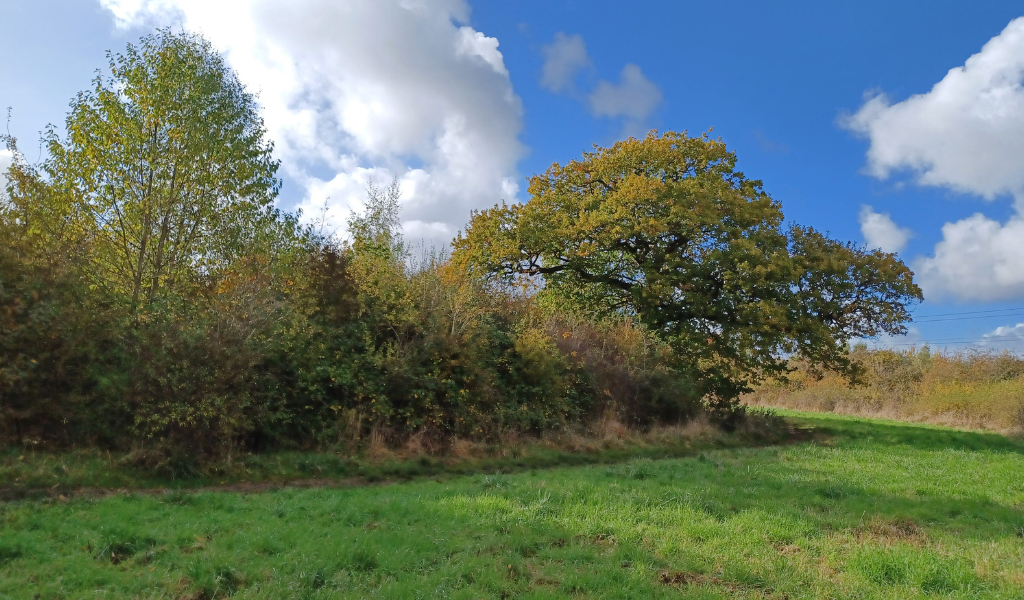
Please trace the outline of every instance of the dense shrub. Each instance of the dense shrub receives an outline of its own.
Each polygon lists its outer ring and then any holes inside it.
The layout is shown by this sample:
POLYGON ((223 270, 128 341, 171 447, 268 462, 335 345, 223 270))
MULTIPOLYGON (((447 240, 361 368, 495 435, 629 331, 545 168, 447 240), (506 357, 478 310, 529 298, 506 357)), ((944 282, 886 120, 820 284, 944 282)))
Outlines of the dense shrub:
MULTIPOLYGON (((63 254, 64 260, 47 264, 32 233, 19 222, 17 206, 9 204, 0 231, 10 242, 0 252, 0 347, 0 438, 6 444, 87 445, 134 450, 145 464, 176 470, 237 450, 334 445, 359 446, 375 432, 397 443, 415 433, 443 444, 453 437, 495 438, 510 431, 538 433, 609 416, 639 425, 668 420, 685 420, 699 412, 699 403, 672 362, 672 352, 627 318, 597 322, 539 305, 534 297, 508 288, 490 287, 457 270, 442 256, 427 257, 414 266, 392 223, 373 228, 354 221, 355 238, 351 244, 320 236, 282 215, 259 234, 273 243, 249 243, 244 259, 214 277, 194 274, 189 285, 168 290, 138 308, 123 302, 123 297, 87 283, 93 257, 88 246, 63 254)), ((370 190, 370 213, 396 209, 397 191, 370 190)))
POLYGON ((796 371, 785 381, 768 382, 743 398, 747 404, 924 421, 948 425, 990 429, 1005 432, 1024 432, 1024 359, 1014 354, 981 351, 933 352, 927 347, 902 351, 888 350, 871 350, 859 345, 851 353, 851 358, 861 369, 859 380, 854 386, 835 373, 815 371, 799 361, 795 362, 796 371))
POLYGON ((6 231, 0 231, 0 367, 0 435, 4 441, 22 444, 67 442, 96 433, 85 421, 91 421, 81 411, 84 398, 90 391, 84 386, 91 356, 101 343, 78 326, 87 316, 81 307, 81 290, 70 274, 61 271, 61 265, 45 266, 32 263, 16 239, 6 231))

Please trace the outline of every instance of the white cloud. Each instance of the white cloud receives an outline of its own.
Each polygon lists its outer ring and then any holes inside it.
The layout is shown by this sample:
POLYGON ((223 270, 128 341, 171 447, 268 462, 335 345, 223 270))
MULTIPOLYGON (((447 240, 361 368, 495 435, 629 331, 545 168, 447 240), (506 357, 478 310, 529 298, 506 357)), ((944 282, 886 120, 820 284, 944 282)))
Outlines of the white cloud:
POLYGON ((925 185, 945 186, 957 191, 976 194, 990 200, 1002 194, 1012 194, 1024 205, 1024 21, 1022 17, 1016 19, 960 67, 954 68, 927 93, 916 95, 893 105, 885 94, 875 94, 854 114, 841 120, 841 125, 871 140, 867 156, 868 172, 883 180, 894 171, 908 169, 916 174, 918 182, 925 185))
MULTIPOLYGON (((840 118, 841 125, 868 139, 867 172, 882 180, 903 169, 914 174, 918 184, 945 187, 958 192, 973 194, 990 201, 1006 194, 1015 197, 1017 214, 1003 224, 979 214, 942 226, 943 239, 935 246, 933 256, 916 259, 914 267, 926 297, 943 297, 966 301, 1004 300, 1024 297, 1024 84, 1024 17, 1016 19, 961 66, 952 69, 930 91, 894 104, 882 93, 874 93, 855 114, 840 118)), ((862 211, 862 232, 870 239, 862 211)))
POLYGON ((366 184, 371 178, 383 185, 397 175, 403 186, 403 222, 410 238, 429 231, 432 242, 446 243, 466 222, 471 209, 491 206, 502 199, 515 200, 518 192, 516 166, 525 149, 517 139, 522 127, 522 104, 513 89, 496 40, 468 26, 470 11, 466 0, 222 0, 99 0, 123 27, 180 22, 190 30, 200 32, 224 52, 245 83, 260 95, 269 132, 283 161, 286 175, 306 186, 307 195, 301 206, 307 214, 317 214, 329 196, 328 213, 336 227, 364 201, 366 184))
MULTIPOLYGON (((622 71, 619 84, 601 79, 584 98, 593 116, 623 119, 623 135, 641 135, 645 121, 664 99, 661 89, 643 74, 640 67, 634 64, 626 64, 622 71)), ((593 69, 593 64, 587 53, 585 42, 581 35, 569 35, 558 31, 551 43, 542 48, 544 60, 540 85, 555 93, 569 93, 579 97, 575 84, 576 77, 582 69, 593 69)))
POLYGON ((1021 352, 1024 348, 1024 323, 1019 323, 1014 326, 1002 326, 989 333, 984 335, 978 343, 983 347, 987 349, 1002 349, 1021 352))
POLYGON ((8 150, 4 149, 0 151, 0 196, 5 196, 8 179, 7 174, 13 162, 13 153, 8 150))
POLYGON ((622 70, 620 83, 616 84, 603 80, 599 82, 589 97, 592 112, 598 116, 617 117, 621 116, 635 122, 640 122, 647 118, 661 102, 663 98, 660 88, 644 76, 639 66, 628 63, 622 70))
POLYGON ((869 248, 877 248, 887 252, 897 252, 903 249, 909 239, 913 235, 910 229, 900 227, 894 222, 889 214, 876 213, 870 205, 862 205, 859 215, 861 231, 869 248))
POLYGON ((1024 296, 1024 217, 1014 216, 1004 225, 979 213, 961 221, 945 224, 942 229, 943 239, 936 245, 933 257, 921 258, 915 261, 914 268, 927 298, 945 297, 971 301, 988 301, 1012 299, 1024 296))
POLYGON ((568 35, 562 32, 557 32, 553 42, 543 47, 542 52, 545 59, 542 69, 541 86, 554 92, 559 93, 573 89, 573 81, 579 71, 592 66, 583 38, 579 35, 568 35))

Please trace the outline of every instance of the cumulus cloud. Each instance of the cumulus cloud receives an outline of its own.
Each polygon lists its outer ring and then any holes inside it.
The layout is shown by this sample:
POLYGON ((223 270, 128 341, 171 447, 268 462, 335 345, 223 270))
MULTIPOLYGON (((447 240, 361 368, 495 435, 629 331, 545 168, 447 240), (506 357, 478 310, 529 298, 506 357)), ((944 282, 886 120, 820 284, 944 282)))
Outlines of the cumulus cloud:
POLYGON ((917 259, 914 269, 927 296, 983 301, 1012 299, 1024 296, 1024 218, 1018 215, 1003 224, 978 213, 966 219, 944 225, 942 229, 943 239, 935 247, 934 256, 917 259))
MULTIPOLYGON (((1002 196, 1013 196, 1018 214, 1003 224, 979 214, 942 226, 943 239, 936 245, 932 256, 918 259, 914 265, 926 297, 941 297, 973 301, 990 301, 1024 297, 1024 84, 1024 16, 1010 22, 1006 28, 960 66, 952 69, 928 92, 894 103, 883 93, 873 93, 856 113, 841 118, 839 124, 869 140, 866 171, 881 180, 902 171, 911 173, 920 185, 945 187, 957 192, 975 195, 990 201, 1002 196)), ((862 231, 868 236, 862 211, 862 231)))
POLYGON ((985 335, 979 340, 978 344, 987 349, 1002 349, 1014 351, 1020 351, 1024 350, 1024 323, 1019 323, 1014 326, 1002 326, 985 335))
POLYGON ((645 76, 638 65, 628 64, 623 68, 619 84, 601 80, 589 96, 589 103, 594 114, 600 116, 615 117, 622 116, 630 120, 639 122, 647 118, 661 102, 663 98, 660 88, 645 76))
POLYGON ((573 90, 575 77, 582 70, 592 67, 592 63, 588 55, 584 39, 579 35, 568 35, 559 31, 551 43, 543 47, 544 63, 542 69, 541 86, 554 92, 559 93, 573 90))
POLYGON ((916 174, 918 182, 925 185, 946 186, 957 191, 976 194, 990 200, 1002 194, 1014 194, 1020 202, 1024 202, 1024 22, 1022 17, 1013 21, 962 66, 954 68, 927 93, 916 95, 894 105, 885 94, 875 94, 854 114, 842 119, 841 124, 868 139, 867 169, 875 177, 886 178, 894 171, 908 169, 916 174))
POLYGON ((515 200, 518 192, 516 165, 525 151, 518 139, 522 126, 522 105, 511 84, 497 40, 471 28, 467 0, 222 0, 100 0, 121 27, 179 22, 187 28, 201 33, 222 50, 247 86, 259 93, 267 126, 283 161, 286 175, 305 186, 306 194, 301 206, 307 215, 319 213, 325 201, 330 224, 338 228, 362 203, 368 181, 384 184, 397 175, 402 186, 403 221, 407 236, 445 243, 467 221, 471 209, 490 206, 503 199, 515 200))
POLYGON ((870 205, 862 205, 859 215, 861 231, 868 247, 881 249, 886 252, 897 252, 903 249, 912 234, 910 229, 900 227, 894 222, 889 214, 876 213, 870 205))

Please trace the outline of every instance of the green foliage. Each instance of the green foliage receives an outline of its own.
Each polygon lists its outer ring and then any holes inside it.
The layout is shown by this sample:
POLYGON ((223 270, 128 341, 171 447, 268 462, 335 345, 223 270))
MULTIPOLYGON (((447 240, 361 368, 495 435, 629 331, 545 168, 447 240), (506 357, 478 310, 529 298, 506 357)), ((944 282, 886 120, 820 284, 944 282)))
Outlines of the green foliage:
MULTIPOLYGON (((565 330, 556 315, 508 289, 489 288, 439 256, 428 256, 414 268, 397 231, 398 187, 370 188, 366 213, 349 223, 354 239, 351 245, 339 245, 329 239, 310 239, 311 264, 303 269, 305 280, 294 294, 307 304, 303 330, 281 354, 281 365, 297 383, 286 427, 302 429, 320 440, 353 444, 372 431, 400 439, 416 431, 440 441, 449 436, 494 437, 511 430, 537 433, 601 416, 607 406, 617 405, 617 412, 649 422, 654 416, 639 396, 611 398, 603 374, 611 369, 580 350, 599 344, 605 349, 605 361, 633 366, 617 376, 623 382, 671 393, 672 377, 664 368, 665 355, 640 357, 646 347, 618 345, 616 333, 631 329, 628 323, 598 329, 581 322, 572 333, 565 330)), ((284 437, 296 439, 295 430, 284 437)))
MULTIPOLYGON (((51 212, 82 229, 74 234, 83 236, 91 246, 90 284, 102 288, 135 310, 140 300, 152 304, 161 293, 186 291, 194 284, 214 285, 231 268, 250 254, 248 250, 274 215, 271 207, 280 183, 274 177, 279 164, 271 158, 272 145, 264 140, 265 129, 254 97, 248 93, 208 42, 196 36, 164 30, 147 37, 121 55, 108 54, 110 76, 96 76, 93 89, 76 96, 66 121, 67 140, 60 140, 52 130, 45 137, 49 156, 41 168, 51 212)), ((40 196, 15 192, 11 202, 27 213, 40 208, 40 196)))
MULTIPOLYGON (((262 453, 241 453, 191 472, 179 473, 138 468, 135 453, 104 451, 93 448, 67 451, 11 449, 0 454, 0 501, 17 499, 74 495, 82 489, 175 489, 164 498, 169 505, 194 505, 195 497, 188 490, 233 485, 252 490, 278 487, 292 481, 318 479, 327 485, 343 482, 442 478, 471 473, 505 474, 530 470, 589 464, 614 464, 643 457, 658 458, 690 456, 701 450, 776 444, 790 438, 789 425, 780 420, 754 415, 748 426, 730 434, 700 422, 677 426, 655 426, 643 431, 607 421, 597 421, 586 427, 576 424, 570 429, 546 432, 541 437, 518 436, 512 431, 503 443, 490 440, 458 440, 458 451, 432 457, 424 444, 412 443, 382 453, 371 448, 346 456, 329 449, 276 450, 262 453)), ((502 477, 495 475, 493 485, 500 486, 502 477)))
POLYGON ((120 55, 110 54, 110 76, 97 76, 93 88, 72 100, 65 141, 50 130, 44 139, 49 154, 38 168, 26 163, 12 138, 5 141, 16 157, 8 195, 0 211, 0 233, 8 242, 0 296, 11 324, 0 338, 9 351, 3 358, 0 411, 6 441, 139 445, 175 455, 203 456, 231 446, 262 417, 257 367, 269 351, 267 340, 286 293, 283 271, 294 260, 300 235, 294 219, 271 208, 277 191, 276 168, 253 95, 247 93, 209 43, 196 36, 160 31, 120 55))
POLYGON ((352 452, 371 443, 400 444, 414 434, 436 449, 455 436, 492 440, 509 432, 540 433, 613 415, 636 425, 692 417, 697 399, 683 395, 669 356, 626 319, 599 324, 574 316, 506 288, 489 287, 439 255, 428 256, 415 265, 399 233, 397 184, 369 189, 365 212, 350 221, 351 243, 343 243, 271 207, 278 190, 277 169, 255 101, 203 38, 161 30, 109 59, 110 71, 72 101, 65 139, 46 134, 47 158, 38 166, 27 163, 13 139, 4 138, 16 157, 9 192, 0 205, 0 350, 0 441, 20 446, 91 446, 132 451, 136 465, 176 477, 195 477, 206 460, 216 464, 240 452, 277 448, 339 447, 352 452))
POLYGON ((38 238, 25 235, 26 229, 13 218, 8 205, 0 205, 0 440, 22 444, 33 444, 50 441, 68 443, 75 439, 89 438, 101 434, 83 421, 84 416, 79 409, 87 400, 90 387, 86 381, 91 362, 104 344, 93 333, 103 331, 110 323, 104 314, 93 315, 87 306, 86 291, 81 284, 76 267, 76 254, 62 252, 69 249, 37 244, 38 238), (94 327, 85 328, 80 325, 91 319, 94 327))
POLYGON ((44 137, 47 156, 38 166, 27 162, 12 138, 2 138, 15 157, 0 219, 0 443, 22 446, 81 446, 131 451, 138 466, 185 478, 243 452, 277 449, 395 447, 412 438, 436 451, 457 437, 489 441, 514 433, 538 434, 607 420, 638 427, 687 421, 709 411, 731 427, 741 421, 733 400, 749 378, 784 370, 779 353, 797 351, 823 364, 843 364, 833 347, 856 334, 899 331, 905 317, 902 302, 916 294, 908 272, 892 255, 866 254, 802 228, 783 235, 778 204, 733 169, 735 158, 718 142, 670 134, 625 142, 533 179, 531 203, 478 214, 453 258, 434 252, 414 261, 399 232, 399 185, 369 188, 366 210, 349 221, 350 242, 342 242, 273 207, 281 183, 257 103, 208 42, 196 35, 161 30, 109 58, 109 69, 72 101, 64 139, 51 130, 44 137), (541 287, 481 277, 481 270, 546 275, 541 287))
POLYGON ((531 180, 529 203, 497 207, 474 215, 465 235, 456 240, 456 260, 469 270, 513 282, 523 277, 543 276, 543 295, 588 314, 632 316, 672 347, 698 395, 719 399, 727 410, 751 381, 786 371, 785 355, 797 352, 818 364, 849 369, 845 349, 852 337, 905 332, 906 304, 922 297, 907 268, 892 254, 866 252, 802 227, 783 232, 781 206, 764 192, 760 183, 734 170, 736 159, 721 141, 670 132, 599 148, 564 166, 557 164, 531 180))

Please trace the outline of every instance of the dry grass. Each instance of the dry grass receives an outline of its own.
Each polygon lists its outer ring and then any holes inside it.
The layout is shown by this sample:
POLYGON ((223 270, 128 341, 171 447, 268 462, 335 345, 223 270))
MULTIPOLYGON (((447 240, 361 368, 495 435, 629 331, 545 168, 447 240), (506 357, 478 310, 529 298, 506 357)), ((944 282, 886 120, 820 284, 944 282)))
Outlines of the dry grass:
POLYGON ((611 419, 537 436, 510 431, 496 439, 486 440, 432 436, 422 433, 402 437, 384 428, 374 428, 357 451, 348 454, 342 445, 334 450, 280 452, 239 455, 230 463, 210 463, 201 470, 192 470, 176 475, 139 468, 131 455, 112 455, 92 450, 64 453, 0 450, 0 500, 41 495, 55 497, 83 492, 95 495, 117 489, 212 488, 256 491, 286 484, 301 487, 335 484, 347 485, 471 473, 507 473, 530 469, 543 469, 566 465, 609 464, 634 460, 694 455, 712 449, 776 444, 795 439, 793 427, 777 416, 756 411, 749 413, 736 430, 729 433, 703 420, 640 430, 611 419))
POLYGON ((1024 359, 1011 354, 969 353, 932 354, 927 349, 903 351, 870 351, 859 347, 852 355, 866 369, 862 384, 852 387, 839 375, 827 373, 822 376, 811 373, 801 364, 786 382, 768 382, 743 398, 747 405, 835 413, 929 423, 963 428, 989 430, 1007 434, 1024 434, 1024 359))
MULTIPOLYGON (((609 450, 623 450, 635 447, 671 446, 687 442, 710 442, 723 436, 724 432, 701 416, 680 424, 659 425, 646 429, 639 429, 623 423, 611 414, 594 422, 545 433, 540 436, 527 435, 514 431, 505 432, 497 442, 458 438, 438 440, 422 434, 414 434, 401 445, 387 442, 391 436, 375 430, 371 435, 364 457, 376 462, 399 460, 412 460, 423 457, 458 460, 496 458, 517 458, 534 448, 579 454, 594 454, 609 450)), ((757 429, 761 424, 762 417, 751 414, 749 428, 757 429)))

